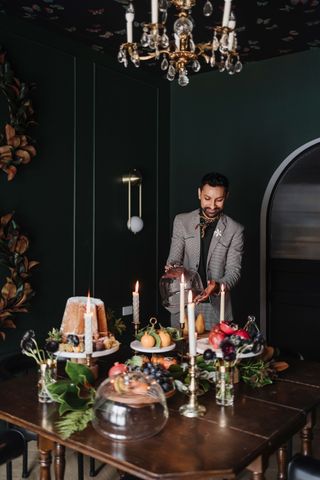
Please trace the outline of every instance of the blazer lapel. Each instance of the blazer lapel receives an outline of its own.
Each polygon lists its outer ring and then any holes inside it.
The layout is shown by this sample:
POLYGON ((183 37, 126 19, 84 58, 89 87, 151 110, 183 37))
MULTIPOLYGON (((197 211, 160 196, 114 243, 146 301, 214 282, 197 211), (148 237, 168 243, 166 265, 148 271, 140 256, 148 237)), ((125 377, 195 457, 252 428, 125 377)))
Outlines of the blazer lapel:
POLYGON ((213 234, 208 253, 207 262, 207 268, 214 249, 219 242, 223 235, 224 231, 226 227, 227 219, 226 217, 223 213, 218 222, 215 230, 213 234))
POLYGON ((194 265, 190 266, 190 268, 194 269, 198 268, 195 266, 199 263, 200 255, 200 229, 199 225, 200 219, 199 214, 199 210, 194 210, 192 214, 186 230, 186 234, 189 239, 189 245, 192 251, 192 257, 194 260, 194 265))

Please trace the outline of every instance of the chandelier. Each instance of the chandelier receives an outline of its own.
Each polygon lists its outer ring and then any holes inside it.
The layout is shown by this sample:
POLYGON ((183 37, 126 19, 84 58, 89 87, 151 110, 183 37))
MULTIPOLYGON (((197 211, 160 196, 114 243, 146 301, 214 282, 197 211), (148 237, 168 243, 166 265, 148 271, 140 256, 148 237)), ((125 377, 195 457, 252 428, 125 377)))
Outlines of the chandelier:
MULTIPOLYGON (((177 76, 180 87, 189 84, 188 70, 198 73, 201 68, 200 59, 213 68, 217 67, 220 72, 226 71, 231 75, 238 73, 243 69, 237 50, 237 38, 235 30, 236 22, 231 7, 232 0, 224 0, 222 24, 211 28, 213 31, 211 40, 203 43, 195 43, 193 37, 194 21, 192 17, 192 8, 196 6, 196 0, 151 0, 151 23, 144 23, 140 43, 133 42, 134 7, 131 1, 126 10, 126 23, 127 41, 120 46, 117 60, 127 68, 129 59, 138 68, 141 61, 152 60, 157 60, 161 62, 161 69, 167 72, 166 77, 169 81, 173 81, 177 76), (178 12, 177 17, 173 24, 173 32, 171 40, 168 35, 166 26, 169 7, 175 7, 178 12), (159 22, 159 13, 161 17, 159 22)), ((203 9, 204 16, 210 16, 214 10, 210 0, 204 0, 203 9)))

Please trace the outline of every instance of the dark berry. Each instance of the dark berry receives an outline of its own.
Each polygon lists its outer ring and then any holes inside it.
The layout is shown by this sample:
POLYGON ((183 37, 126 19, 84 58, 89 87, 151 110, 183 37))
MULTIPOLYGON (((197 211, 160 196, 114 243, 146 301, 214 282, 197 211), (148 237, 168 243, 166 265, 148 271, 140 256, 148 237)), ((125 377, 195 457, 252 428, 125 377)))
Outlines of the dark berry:
POLYGON ((209 361, 214 359, 216 355, 214 351, 211 349, 206 349, 203 353, 203 358, 204 360, 209 361))
POLYGON ((46 341, 45 348, 48 352, 52 353, 56 352, 59 348, 59 343, 57 341, 51 340, 47 342, 46 341))

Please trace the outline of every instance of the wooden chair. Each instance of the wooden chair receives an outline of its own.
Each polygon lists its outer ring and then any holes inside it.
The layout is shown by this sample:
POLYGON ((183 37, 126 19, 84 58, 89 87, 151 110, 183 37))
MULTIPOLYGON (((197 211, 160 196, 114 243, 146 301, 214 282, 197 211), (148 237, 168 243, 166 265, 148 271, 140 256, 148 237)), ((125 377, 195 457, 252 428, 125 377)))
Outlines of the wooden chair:
POLYGON ((301 454, 296 454, 289 463, 288 468, 288 480, 319 480, 320 476, 320 460, 314 458, 310 456, 306 456, 301 454))
POLYGON ((12 460, 22 455, 24 451, 25 447, 25 442, 23 436, 19 430, 10 429, 0 432, 0 464, 6 464, 7 478, 12 476, 12 460))

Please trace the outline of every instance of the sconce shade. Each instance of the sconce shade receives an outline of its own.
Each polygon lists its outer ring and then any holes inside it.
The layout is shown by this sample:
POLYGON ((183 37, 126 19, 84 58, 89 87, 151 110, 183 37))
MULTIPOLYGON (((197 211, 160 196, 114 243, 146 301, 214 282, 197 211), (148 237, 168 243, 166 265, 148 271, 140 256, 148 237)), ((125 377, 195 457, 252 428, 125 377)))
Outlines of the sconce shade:
POLYGON ((128 220, 127 225, 128 229, 134 233, 135 234, 139 232, 143 229, 144 224, 142 218, 135 216, 133 216, 128 220))

